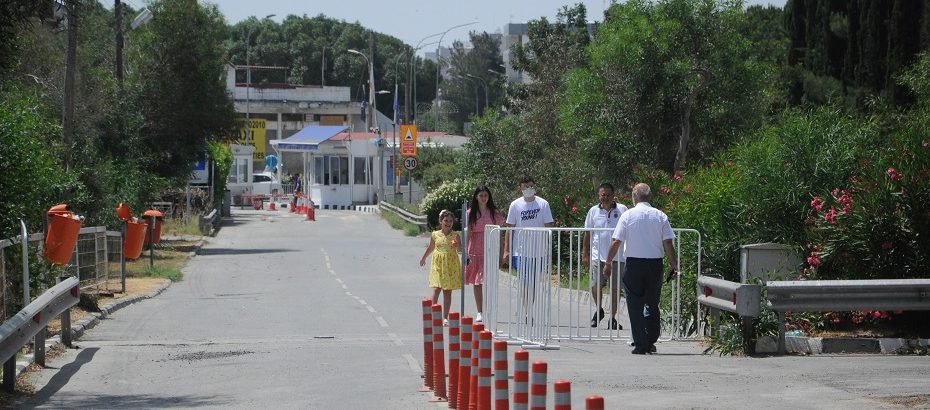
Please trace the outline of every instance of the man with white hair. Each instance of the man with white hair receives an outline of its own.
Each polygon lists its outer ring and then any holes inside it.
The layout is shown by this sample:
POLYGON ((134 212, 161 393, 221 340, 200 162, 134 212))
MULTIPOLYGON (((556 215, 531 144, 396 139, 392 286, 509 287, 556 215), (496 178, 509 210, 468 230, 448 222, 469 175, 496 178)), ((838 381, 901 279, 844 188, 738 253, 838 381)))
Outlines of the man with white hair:
MULTIPOLYGON (((637 183, 632 192, 634 207, 622 214, 612 235, 612 242, 606 260, 612 260, 622 245, 626 256, 625 272, 622 279, 626 296, 634 343, 633 354, 656 353, 655 344, 660 334, 660 325, 659 308, 662 282, 663 254, 668 258, 670 268, 666 279, 666 283, 677 275, 677 260, 673 242, 675 237, 666 214, 650 205, 651 193, 650 187, 644 183, 637 183)), ((605 265, 604 274, 609 275, 610 265, 605 265)))

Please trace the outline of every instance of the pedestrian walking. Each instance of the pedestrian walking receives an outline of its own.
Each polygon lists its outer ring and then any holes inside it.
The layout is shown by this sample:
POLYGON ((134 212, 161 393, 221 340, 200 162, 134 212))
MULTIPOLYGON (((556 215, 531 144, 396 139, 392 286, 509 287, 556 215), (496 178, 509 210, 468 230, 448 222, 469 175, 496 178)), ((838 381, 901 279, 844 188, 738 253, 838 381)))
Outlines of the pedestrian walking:
POLYGON ((474 191, 468 211, 468 235, 467 264, 465 270, 465 285, 473 285, 473 289, 477 312, 474 321, 482 323, 483 301, 484 265, 484 234, 486 225, 500 225, 504 223, 504 218, 495 205, 490 190, 485 186, 478 186, 474 191))
POLYGON ((432 301, 435 305, 441 292, 443 296, 443 316, 445 324, 450 307, 452 290, 462 289, 461 269, 458 252, 460 242, 459 233, 452 230, 455 220, 453 213, 448 210, 442 210, 439 214, 440 229, 431 233, 431 240, 420 261, 420 267, 425 266, 426 258, 432 254, 432 258, 428 280, 429 287, 433 290, 432 295, 432 301))
MULTIPOLYGON (((673 241, 675 236, 666 214, 650 205, 651 191, 647 184, 639 183, 634 186, 632 193, 634 207, 621 215, 612 236, 612 241, 607 260, 612 260, 623 247, 626 260, 625 271, 623 278, 634 343, 633 354, 656 353, 655 344, 660 334, 660 298, 662 285, 663 251, 668 260, 670 268, 666 277, 666 283, 677 275, 677 261, 673 241)), ((610 265, 604 265, 604 274, 610 273, 610 265)))
MULTIPOLYGON (((505 231, 504 244, 504 250, 502 254, 502 264, 509 264, 518 272, 518 277, 524 286, 524 309, 528 312, 532 311, 531 303, 535 301, 536 285, 543 269, 544 257, 540 252, 549 252, 549 250, 530 249, 524 242, 517 231, 505 231)), ((519 187, 522 196, 511 202, 508 211, 505 226, 520 228, 533 228, 552 227, 554 221, 549 203, 543 198, 536 196, 535 183, 531 177, 525 176, 520 180, 519 187)))
POLYGON ((609 286, 611 319, 608 327, 613 330, 623 329, 617 319, 617 314, 620 290, 620 285, 625 266, 625 259, 622 249, 618 250, 617 255, 608 264, 607 259, 611 243, 612 230, 616 228, 621 215, 629 209, 625 205, 617 203, 614 193, 614 187, 609 183, 603 183, 597 188, 598 203, 589 209, 583 227, 590 229, 604 229, 591 234, 585 231, 583 240, 582 263, 590 267, 590 278, 591 294, 597 310, 591 320, 591 327, 596 328, 605 315, 602 305, 603 287, 609 286), (612 267, 608 272, 605 268, 606 263, 612 267))

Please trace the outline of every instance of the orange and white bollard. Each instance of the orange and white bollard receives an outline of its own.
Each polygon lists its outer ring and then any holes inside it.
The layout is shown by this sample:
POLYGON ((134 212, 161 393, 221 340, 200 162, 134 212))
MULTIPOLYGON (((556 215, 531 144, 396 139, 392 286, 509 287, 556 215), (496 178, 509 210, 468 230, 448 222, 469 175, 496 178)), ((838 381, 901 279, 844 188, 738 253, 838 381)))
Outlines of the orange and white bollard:
POLYGON ((424 338, 424 385, 418 390, 421 392, 428 392, 432 390, 433 386, 433 376, 432 365, 433 361, 432 318, 432 311, 431 309, 432 303, 431 299, 427 298, 421 301, 422 307, 423 332, 424 338))
POLYGON ((554 410, 571 410, 571 405, 570 382, 567 380, 559 380, 554 382, 553 386, 554 388, 554 410))
POLYGON ((449 397, 449 408, 453 409, 457 408, 458 378, 460 354, 460 314, 457 312, 449 312, 449 385, 448 389, 449 397))
POLYGON ((593 395, 586 398, 586 405, 585 410, 605 410, 604 400, 602 396, 593 395))
POLYGON ((529 352, 522 349, 516 351, 514 357, 514 383, 513 406, 513 410, 527 410, 529 401, 529 392, 528 388, 529 376, 529 352))
POLYGON ((532 363, 531 372, 530 401, 530 410, 546 410, 546 401, 547 367, 547 363, 540 361, 532 363))
POLYGON ((272 199, 269 203, 269 211, 276 211, 276 200, 272 199))
POLYGON ((468 410, 477 410, 478 400, 478 378, 479 362, 480 334, 484 329, 484 325, 479 323, 472 326, 472 354, 470 374, 469 401, 469 405, 468 410))
POLYGON ((508 387, 508 375, 507 342, 502 340, 493 341, 493 351, 494 360, 493 364, 494 376, 493 382, 494 392, 494 410, 509 410, 508 387))
POLYGON ((429 402, 444 402, 448 400, 446 390, 444 352, 442 306, 438 304, 432 304, 432 315, 433 359, 433 368, 434 372, 433 383, 433 390, 436 396, 429 402))
POLYGON ((491 406, 492 384, 491 380, 492 374, 492 332, 485 330, 480 333, 479 348, 478 396, 478 403, 477 410, 491 410, 491 406))
POLYGON ((461 318, 460 347, 459 373, 458 378, 459 385, 458 387, 456 405, 459 409, 467 410, 469 406, 470 392, 471 361, 472 357, 472 334, 473 318, 466 316, 461 318))
POLYGON ((313 221, 315 221, 315 206, 312 201, 308 199, 307 216, 308 220, 313 221))

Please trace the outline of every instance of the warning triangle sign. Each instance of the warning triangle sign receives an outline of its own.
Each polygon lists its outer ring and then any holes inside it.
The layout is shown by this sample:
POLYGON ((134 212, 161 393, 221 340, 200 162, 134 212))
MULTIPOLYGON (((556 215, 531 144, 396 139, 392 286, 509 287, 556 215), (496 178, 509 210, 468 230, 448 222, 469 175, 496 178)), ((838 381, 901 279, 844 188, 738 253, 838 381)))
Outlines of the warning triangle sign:
POLYGON ((405 141, 413 141, 413 139, 414 139, 410 128, 407 128, 407 130, 406 134, 404 138, 405 141))

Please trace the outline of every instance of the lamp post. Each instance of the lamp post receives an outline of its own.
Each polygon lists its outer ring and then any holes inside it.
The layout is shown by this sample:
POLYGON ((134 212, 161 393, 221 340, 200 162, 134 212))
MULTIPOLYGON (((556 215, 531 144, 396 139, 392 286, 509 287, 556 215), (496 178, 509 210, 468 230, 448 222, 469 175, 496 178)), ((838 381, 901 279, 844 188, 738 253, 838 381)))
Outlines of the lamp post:
MULTIPOLYGON (((250 99, 251 77, 250 52, 251 30, 251 26, 247 26, 246 47, 246 93, 247 91, 246 102, 247 109, 246 116, 246 136, 245 143, 248 144, 252 140, 250 117, 250 99)), ((275 14, 269 14, 262 20, 267 19, 277 16, 275 14)))
POLYGON ((475 116, 479 116, 479 91, 477 83, 472 79, 472 76, 466 74, 466 76, 461 78, 469 82, 474 86, 475 96, 475 116))
POLYGON ((487 110, 489 105, 488 88, 487 82, 482 78, 474 75, 469 74, 465 74, 466 76, 467 77, 475 79, 481 82, 484 87, 485 93, 485 110, 487 110))
POLYGON ((369 111, 367 128, 370 130, 372 125, 374 113, 376 112, 376 102, 374 97, 375 93, 375 86, 373 72, 373 65, 371 60, 366 54, 354 49, 348 49, 348 53, 356 54, 363 57, 366 61, 369 71, 369 111))
POLYGON ((439 86, 441 54, 440 53, 442 40, 446 34, 450 31, 454 29, 471 25, 479 23, 476 21, 471 22, 462 24, 451 27, 441 34, 437 45, 437 49, 436 53, 437 57, 436 88, 437 92, 437 107, 435 115, 435 127, 438 131, 439 121, 439 111, 438 107, 439 97, 439 86))
POLYGON ((438 36, 444 33, 436 33, 425 37, 420 40, 414 48, 410 58, 411 71, 413 95, 412 105, 414 106, 414 124, 416 124, 416 103, 417 105, 416 96, 416 65, 414 64, 415 58, 415 54, 419 49, 428 45, 438 44, 438 42, 423 44, 424 41, 430 38, 438 36))
POLYGON ((326 47, 325 44, 322 48, 322 52, 321 71, 321 87, 326 85, 325 84, 325 51, 326 47))

